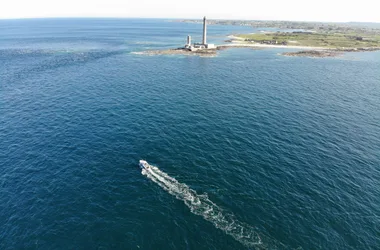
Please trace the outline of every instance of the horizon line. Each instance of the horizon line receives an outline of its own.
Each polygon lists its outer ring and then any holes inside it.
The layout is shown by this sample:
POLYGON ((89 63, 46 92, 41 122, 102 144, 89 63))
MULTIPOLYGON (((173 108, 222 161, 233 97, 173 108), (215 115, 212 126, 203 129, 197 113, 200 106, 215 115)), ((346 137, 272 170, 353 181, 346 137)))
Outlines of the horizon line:
MULTIPOLYGON (((125 17, 109 16, 111 17, 103 16, 61 16, 53 17, 46 16, 48 17, 10 17, 4 18, 0 17, 0 21, 3 20, 16 20, 39 19, 150 19, 173 20, 199 20, 203 19, 203 16, 198 18, 192 17, 193 18, 170 17, 125 17)), ((277 19, 239 19, 231 18, 233 19, 225 18, 208 18, 208 20, 217 20, 240 21, 272 21, 289 22, 293 22, 316 23, 371 23, 380 24, 380 21, 319 21, 303 20, 277 19)))

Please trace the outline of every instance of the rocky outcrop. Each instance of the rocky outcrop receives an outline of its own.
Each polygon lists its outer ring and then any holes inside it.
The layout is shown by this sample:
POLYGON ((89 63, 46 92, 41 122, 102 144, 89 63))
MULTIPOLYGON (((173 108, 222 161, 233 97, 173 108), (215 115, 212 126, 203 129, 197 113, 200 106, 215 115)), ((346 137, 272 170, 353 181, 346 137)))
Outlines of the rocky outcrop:
POLYGON ((312 57, 322 57, 320 58, 327 57, 335 57, 340 55, 344 53, 345 52, 365 52, 376 51, 380 50, 380 47, 373 47, 369 48, 341 48, 322 50, 307 50, 292 52, 288 52, 282 53, 282 55, 289 56, 293 56, 312 57))
POLYGON ((339 48, 335 49, 335 51, 344 52, 365 52, 376 51, 380 50, 380 47, 369 47, 367 48, 339 48))
POLYGON ((303 51, 291 52, 286 52, 281 55, 289 56, 293 56, 312 57, 317 57, 321 58, 328 57, 335 57, 343 53, 337 51, 331 50, 321 50, 323 51, 317 50, 307 50, 303 51))
POLYGON ((151 50, 140 52, 135 53, 135 54, 152 55, 189 55, 204 56, 208 57, 217 55, 216 54, 216 50, 207 49, 203 50, 189 51, 191 50, 181 48, 177 48, 177 49, 155 50, 151 50))

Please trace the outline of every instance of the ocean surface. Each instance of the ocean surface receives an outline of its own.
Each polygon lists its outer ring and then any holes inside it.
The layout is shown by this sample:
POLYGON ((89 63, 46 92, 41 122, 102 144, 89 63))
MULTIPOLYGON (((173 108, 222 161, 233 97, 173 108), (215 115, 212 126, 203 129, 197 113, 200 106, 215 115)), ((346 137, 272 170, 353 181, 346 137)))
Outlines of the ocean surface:
MULTIPOLYGON (((26 19, 24 20, 0 20, 0 249, 272 249, 380 249, 380 52, 352 53, 336 58, 309 58, 280 56, 287 49, 233 49, 221 51, 218 56, 210 58, 194 56, 148 56, 134 53, 146 50, 175 47, 184 44, 188 34, 200 42, 202 25, 150 19, 26 19), (152 167, 142 171, 138 165, 140 159, 146 159, 152 167)), ((209 26, 209 42, 222 43, 228 34, 259 31, 248 27, 209 26)))

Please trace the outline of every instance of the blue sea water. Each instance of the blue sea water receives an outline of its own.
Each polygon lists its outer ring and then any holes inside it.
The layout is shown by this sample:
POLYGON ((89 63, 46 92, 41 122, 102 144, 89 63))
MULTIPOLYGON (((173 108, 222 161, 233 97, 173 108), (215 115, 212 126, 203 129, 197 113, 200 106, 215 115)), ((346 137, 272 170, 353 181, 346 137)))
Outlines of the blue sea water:
MULTIPOLYGON (((253 50, 249 49, 222 50, 217 57, 208 58, 193 56, 146 56, 133 53, 150 49, 167 48, 183 44, 188 33, 200 41, 201 25, 150 19, 25 19, 27 20, 0 20, 0 249, 380 249, 380 52, 346 54, 340 58, 326 59, 287 57, 279 55, 284 49, 253 50), (149 171, 141 171, 138 166, 139 159, 146 159, 152 166, 149 171)), ((255 32, 249 27, 209 26, 209 42, 221 43, 230 33, 255 32)))

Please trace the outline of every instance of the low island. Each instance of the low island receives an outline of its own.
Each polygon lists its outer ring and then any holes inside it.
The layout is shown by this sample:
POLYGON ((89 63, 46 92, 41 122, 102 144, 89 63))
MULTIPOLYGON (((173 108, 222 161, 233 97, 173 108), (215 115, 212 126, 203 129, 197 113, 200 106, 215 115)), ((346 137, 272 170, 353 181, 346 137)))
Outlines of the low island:
POLYGON ((380 50, 380 35, 362 32, 363 33, 337 32, 336 30, 327 32, 305 31, 281 32, 266 32, 251 34, 241 34, 234 36, 235 42, 251 44, 264 44, 277 46, 280 45, 291 48, 306 48, 312 50, 305 50, 297 52, 289 52, 283 53, 283 55, 292 56, 330 57, 339 55, 343 52, 359 52, 380 50))
MULTIPOLYGON (((206 16, 203 20, 203 35, 201 43, 191 43, 191 38, 189 35, 185 46, 174 49, 145 51, 139 53, 150 55, 178 55, 215 56, 218 50, 233 48, 250 48, 254 49, 273 48, 281 48, 298 49, 294 52, 285 52, 281 55, 288 56, 321 57, 335 57, 347 52, 360 52, 380 50, 380 25, 378 28, 368 27, 362 25, 346 23, 318 23, 278 21, 242 21, 220 20, 208 20, 208 24, 219 25, 240 25, 267 28, 278 28, 283 31, 261 31, 257 33, 230 35, 223 45, 207 44, 207 27, 206 16), (291 30, 285 32, 284 29, 291 30)), ((192 22, 199 23, 199 20, 178 20, 181 22, 192 22)))

